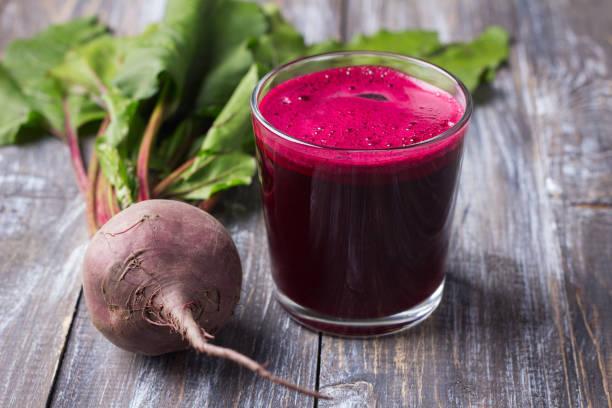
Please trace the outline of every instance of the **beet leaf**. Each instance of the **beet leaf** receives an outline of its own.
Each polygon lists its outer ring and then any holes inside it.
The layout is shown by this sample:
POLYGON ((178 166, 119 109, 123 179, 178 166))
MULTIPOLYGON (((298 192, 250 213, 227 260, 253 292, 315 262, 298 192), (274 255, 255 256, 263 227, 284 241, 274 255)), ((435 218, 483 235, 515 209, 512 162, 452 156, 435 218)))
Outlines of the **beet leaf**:
MULTIPOLYGON (((38 113, 33 110, 25 95, 21 91, 21 90, 12 77, 1 64, 0 66, 0 115, 0 145, 17 143, 22 141, 19 137, 19 131, 25 126, 36 126, 40 124, 42 118, 38 113)), ((24 136, 22 132, 21 136, 24 136)))
POLYGON ((490 26, 472 42, 465 43, 441 44, 436 32, 412 30, 397 32, 382 30, 370 36, 358 35, 351 39, 346 45, 334 40, 330 40, 310 46, 307 51, 308 55, 334 51, 353 50, 365 50, 393 52, 420 58, 438 65, 448 70, 462 80, 469 90, 474 91, 481 82, 489 82, 494 78, 497 68, 508 56, 509 37, 506 30, 498 26, 490 26))
POLYGON ((242 78, 247 72, 254 61, 249 46, 252 41, 268 32, 268 22, 266 16, 260 6, 254 3, 230 1, 217 2, 215 12, 216 18, 211 21, 207 45, 209 49, 208 57, 209 61, 194 109, 197 115, 215 118, 221 110, 242 78))
POLYGON ((68 95, 60 82, 47 74, 51 69, 62 62, 69 51, 105 33, 107 28, 98 24, 94 18, 86 18, 72 21, 68 23, 51 27, 29 39, 22 39, 14 41, 7 47, 4 54, 3 65, 21 91, 30 107, 31 112, 38 114, 44 121, 41 125, 54 133, 66 134, 64 111, 62 101, 66 98, 68 102, 72 125, 75 129, 89 121, 103 117, 104 113, 91 101, 83 95, 76 94, 68 95))
POLYGON ((498 26, 490 26, 483 31, 474 41, 467 43, 457 43, 444 46, 440 51, 428 56, 428 60, 450 71, 462 80, 468 89, 473 90, 482 82, 490 82, 494 79, 497 69, 501 63, 507 59, 509 50, 509 36, 506 30, 498 26))
POLYGON ((168 186, 168 194, 188 199, 205 199, 215 192, 234 185, 249 183, 255 169, 255 162, 250 152, 252 145, 252 136, 249 101, 252 90, 258 81, 260 72, 257 65, 253 65, 242 79, 204 137, 201 148, 194 161, 180 176, 176 181, 168 186))

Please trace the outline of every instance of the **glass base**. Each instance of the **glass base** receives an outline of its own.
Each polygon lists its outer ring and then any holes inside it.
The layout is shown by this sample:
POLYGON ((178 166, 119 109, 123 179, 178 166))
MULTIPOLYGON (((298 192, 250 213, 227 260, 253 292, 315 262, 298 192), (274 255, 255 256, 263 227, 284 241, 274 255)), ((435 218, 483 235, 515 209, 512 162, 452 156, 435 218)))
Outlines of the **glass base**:
POLYGON ((311 329, 324 332, 331 335, 349 337, 372 337, 393 334, 414 326, 425 320, 438 306, 441 302, 445 281, 444 279, 434 293, 422 302, 407 310, 393 315, 368 319, 352 319, 340 318, 322 314, 299 305, 291 300, 276 288, 274 294, 281 305, 295 321, 311 329))

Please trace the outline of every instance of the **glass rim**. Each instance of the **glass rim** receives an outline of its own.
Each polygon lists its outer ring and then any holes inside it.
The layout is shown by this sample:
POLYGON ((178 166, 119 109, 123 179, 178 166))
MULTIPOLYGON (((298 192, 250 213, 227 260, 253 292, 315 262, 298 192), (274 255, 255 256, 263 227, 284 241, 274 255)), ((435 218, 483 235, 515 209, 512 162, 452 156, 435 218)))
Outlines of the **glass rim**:
POLYGON ((336 151, 367 152, 399 151, 419 148, 443 140, 460 132, 468 122, 472 114, 473 108, 472 96, 463 82, 450 72, 436 65, 418 58, 412 57, 397 53, 376 51, 360 51, 340 51, 318 54, 297 59, 284 64, 270 71, 260 79, 253 90, 250 100, 251 111, 257 120, 270 131, 276 135, 291 142, 315 148, 336 151), (436 71, 452 80, 460 89, 465 99, 466 105, 462 116, 459 121, 447 130, 428 139, 406 146, 393 147, 373 149, 336 147, 319 145, 301 140, 278 129, 266 120, 259 109, 258 96, 264 86, 272 77, 285 69, 297 64, 313 61, 332 59, 336 57, 349 57, 352 56, 372 56, 385 57, 402 60, 436 71))

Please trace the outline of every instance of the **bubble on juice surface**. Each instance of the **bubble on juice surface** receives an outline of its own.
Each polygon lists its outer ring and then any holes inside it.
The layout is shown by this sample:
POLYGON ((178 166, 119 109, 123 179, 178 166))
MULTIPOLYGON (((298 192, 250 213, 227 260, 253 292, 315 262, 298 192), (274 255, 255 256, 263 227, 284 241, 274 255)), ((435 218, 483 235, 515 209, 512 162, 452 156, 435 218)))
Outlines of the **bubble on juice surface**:
POLYGON ((421 87, 420 82, 401 72, 386 67, 360 66, 336 68, 295 78, 279 85, 270 91, 261 104, 262 113, 274 125, 282 129, 280 123, 292 123, 295 135, 308 135, 308 142, 325 146, 352 149, 368 149, 400 147, 416 143, 444 132, 457 122, 463 112, 456 99, 435 87, 421 87), (274 102, 267 104, 267 97, 279 101, 290 100, 288 104, 276 102, 277 108, 273 107, 274 102), (422 136, 418 141, 414 136, 422 136), (266 116, 266 107, 270 108, 266 116))

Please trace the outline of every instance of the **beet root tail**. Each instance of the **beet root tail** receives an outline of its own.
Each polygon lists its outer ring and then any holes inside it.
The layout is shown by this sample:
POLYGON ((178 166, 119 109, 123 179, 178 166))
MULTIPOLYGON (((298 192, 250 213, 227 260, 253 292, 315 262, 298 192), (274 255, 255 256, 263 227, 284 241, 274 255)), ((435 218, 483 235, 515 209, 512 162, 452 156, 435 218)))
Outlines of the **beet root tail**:
POLYGON ((331 398, 316 391, 304 388, 274 375, 266 369, 263 365, 252 359, 234 350, 212 344, 207 341, 207 333, 198 325, 189 309, 183 310, 181 310, 175 318, 180 329, 193 348, 202 353, 211 356, 223 358, 234 362, 253 371, 262 377, 287 388, 319 399, 329 399, 331 398))

